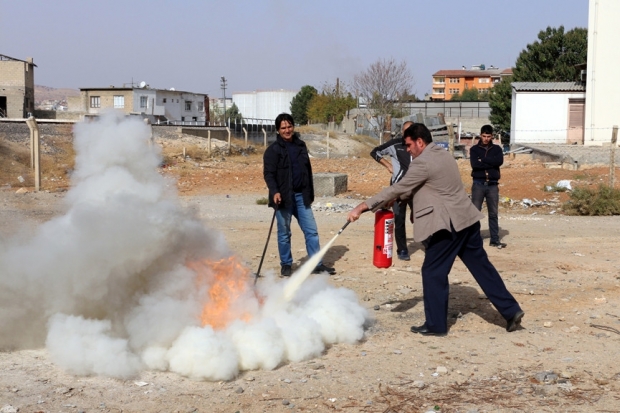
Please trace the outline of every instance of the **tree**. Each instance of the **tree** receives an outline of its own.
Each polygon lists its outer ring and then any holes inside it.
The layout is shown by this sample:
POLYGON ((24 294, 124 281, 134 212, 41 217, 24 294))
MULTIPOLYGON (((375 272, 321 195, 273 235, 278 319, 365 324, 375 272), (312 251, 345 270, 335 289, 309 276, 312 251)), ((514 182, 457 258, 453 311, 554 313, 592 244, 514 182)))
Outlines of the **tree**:
POLYGON ((243 118, 242 114, 238 111, 240 110, 234 102, 231 107, 226 109, 226 119, 230 119, 233 122, 237 121, 237 122, 242 120, 243 118))
POLYGON ((458 93, 452 96, 451 101, 464 101, 471 102, 484 101, 488 101, 488 90, 479 90, 476 87, 472 88, 464 89, 463 93, 458 93))
POLYGON ((514 81, 521 82, 527 81, 534 82, 540 82, 549 81, 553 82, 574 81, 579 80, 579 70, 574 66, 587 61, 587 28, 576 28, 564 33, 564 26, 555 29, 550 27, 538 34, 538 41, 528 45, 520 54, 513 71, 514 81))
POLYGON ((307 115, 309 120, 320 123, 325 123, 333 121, 339 123, 342 119, 348 110, 356 107, 357 103, 354 97, 347 90, 346 85, 341 82, 337 86, 329 83, 325 83, 321 93, 316 94, 311 100, 308 105, 307 115))
POLYGON ((299 93, 292 99, 290 107, 291 113, 296 122, 300 124, 304 124, 308 123, 308 106, 313 97, 317 95, 318 92, 317 89, 309 85, 307 85, 302 87, 299 93))
POLYGON ((512 90, 511 84, 513 76, 508 76, 492 88, 489 93, 489 105, 492 109, 489 119, 493 125, 495 130, 500 133, 504 131, 509 131, 511 124, 511 116, 512 90))
POLYGON ((397 117, 402 114, 402 97, 410 98, 410 90, 413 88, 414 82, 413 76, 405 61, 397 62, 392 58, 388 59, 379 59, 369 66, 369 68, 355 76, 353 82, 353 88, 356 92, 357 96, 364 100, 371 115, 377 117, 376 127, 378 136, 385 120, 388 115, 397 117))
POLYGON ((561 25, 558 29, 549 27, 545 30, 539 32, 537 41, 527 45, 518 56, 513 73, 512 79, 504 79, 492 89, 489 98, 489 103, 491 110, 490 120, 499 132, 510 130, 511 105, 512 93, 510 82, 552 82, 575 81, 579 80, 579 70, 574 66, 587 62, 587 29, 581 28, 575 28, 565 33, 561 25))

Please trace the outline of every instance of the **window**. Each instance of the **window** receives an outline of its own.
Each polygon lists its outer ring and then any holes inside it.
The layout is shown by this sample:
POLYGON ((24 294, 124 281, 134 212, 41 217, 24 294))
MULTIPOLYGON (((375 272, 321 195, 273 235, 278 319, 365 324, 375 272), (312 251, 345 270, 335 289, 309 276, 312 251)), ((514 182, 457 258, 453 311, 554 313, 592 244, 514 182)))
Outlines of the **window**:
POLYGON ((100 96, 91 96, 90 99, 90 107, 93 108, 99 108, 101 107, 100 102, 100 96))
POLYGON ((166 103, 167 102, 167 98, 163 98, 163 103, 166 103))
POLYGON ((445 93, 445 89, 443 88, 435 88, 437 89, 433 89, 433 93, 436 94, 443 94, 445 93))
POLYGON ((459 93, 459 89, 449 89, 449 93, 452 94, 457 94, 459 93))
POLYGON ((116 95, 114 97, 114 108, 124 108, 124 96, 116 95))
POLYGON ((203 111, 204 109, 204 102, 198 102, 198 111, 203 111))
POLYGON ((185 101, 185 111, 191 111, 191 109, 192 101, 185 101))
POLYGON ((434 79, 434 83, 438 83, 442 84, 445 83, 445 78, 443 77, 435 77, 434 79))
POLYGON ((460 81, 460 79, 458 78, 450 78, 449 81, 451 83, 459 83, 460 81))
POLYGON ((147 96, 140 96, 140 108, 147 108, 148 98, 147 96))
POLYGON ((490 83, 490 78, 479 78, 478 81, 480 83, 490 83))

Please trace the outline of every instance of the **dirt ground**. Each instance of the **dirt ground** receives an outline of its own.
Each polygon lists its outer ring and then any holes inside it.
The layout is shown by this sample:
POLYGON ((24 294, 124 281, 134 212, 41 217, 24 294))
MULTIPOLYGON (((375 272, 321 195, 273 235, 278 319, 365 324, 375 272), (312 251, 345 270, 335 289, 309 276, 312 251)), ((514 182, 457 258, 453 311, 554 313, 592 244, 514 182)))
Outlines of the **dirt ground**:
MULTIPOLYGON (((506 334, 504 320, 497 314, 461 262, 457 261, 450 276, 449 334, 445 337, 423 337, 409 333, 409 327, 424 322, 420 268, 424 254, 422 246, 413 241, 408 227, 412 257, 410 262, 396 261, 389 270, 372 267, 373 215, 367 214, 341 234, 323 260, 338 270, 330 279, 334 285, 352 289, 375 318, 362 343, 333 345, 319 359, 282 365, 272 371, 249 371, 229 382, 198 382, 170 373, 146 372, 130 380, 72 376, 53 364, 44 348, 0 352, 0 412, 304 412, 534 412, 620 412, 620 260, 618 256, 620 221, 617 217, 571 217, 561 213, 561 203, 568 199, 567 193, 544 192, 543 187, 567 178, 575 185, 596 185, 607 180, 607 167, 575 171, 548 168, 526 158, 508 159, 502 170, 500 226, 505 249, 487 249, 489 256, 526 313, 521 330, 506 334), (539 207, 525 207, 521 200, 544 201, 539 207)), ((222 232, 228 243, 254 272, 257 268, 270 224, 271 210, 255 202, 266 195, 260 154, 172 163, 161 170, 176 177, 183 204, 197 213, 208 227, 222 232)), ((389 182, 388 173, 363 153, 336 159, 313 158, 314 172, 340 172, 348 174, 348 192, 335 197, 318 198, 314 203, 324 207, 315 211, 322 244, 331 239, 346 221, 345 213, 325 205, 352 207, 389 182)), ((15 187, 0 190, 0 235, 11 236, 23 222, 41 223, 63 212, 62 178, 49 192, 15 194, 15 187)), ((273 236, 261 272, 280 270, 276 244, 273 236)), ((296 266, 305 256, 302 233, 294 226, 293 249, 296 266)), ((468 160, 460 160, 460 165, 466 188, 470 185, 468 160)), ((482 220, 483 236, 488 239, 488 225, 482 220)))

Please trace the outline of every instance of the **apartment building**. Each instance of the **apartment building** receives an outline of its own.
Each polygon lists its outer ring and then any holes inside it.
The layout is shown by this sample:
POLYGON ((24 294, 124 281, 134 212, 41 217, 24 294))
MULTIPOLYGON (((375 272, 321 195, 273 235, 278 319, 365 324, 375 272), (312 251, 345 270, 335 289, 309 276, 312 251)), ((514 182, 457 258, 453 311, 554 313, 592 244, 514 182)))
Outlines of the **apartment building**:
POLYGON ((13 118, 27 118, 29 114, 34 113, 34 69, 35 65, 32 58, 21 60, 4 55, 0 55, 0 117, 13 118))
POLYGON ((139 115, 149 118, 152 123, 165 123, 183 125, 205 125, 208 120, 208 110, 209 100, 208 95, 183 91, 177 91, 173 89, 157 89, 151 88, 142 81, 138 87, 116 87, 112 86, 105 88, 80 88, 80 96, 69 98, 68 103, 70 112, 79 112, 89 116, 97 115, 106 110, 113 109, 122 111, 128 115, 139 115))
POLYGON ((432 91, 431 100, 436 101, 445 101, 450 100, 454 95, 461 94, 467 89, 475 88, 481 91, 487 91, 497 83, 501 81, 502 77, 507 76, 512 74, 512 68, 502 69, 491 66, 487 68, 483 65, 477 65, 468 70, 464 66, 459 70, 440 70, 432 75, 432 91))

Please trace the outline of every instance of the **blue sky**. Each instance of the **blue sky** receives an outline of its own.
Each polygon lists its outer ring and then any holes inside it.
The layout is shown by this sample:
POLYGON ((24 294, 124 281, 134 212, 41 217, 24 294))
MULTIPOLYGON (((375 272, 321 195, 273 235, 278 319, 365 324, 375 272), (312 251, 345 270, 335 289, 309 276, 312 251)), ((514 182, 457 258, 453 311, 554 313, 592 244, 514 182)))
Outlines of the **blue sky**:
POLYGON ((22 59, 33 57, 36 65, 35 83, 56 88, 99 87, 144 81, 154 88, 171 88, 207 94, 221 98, 220 76, 228 78, 227 97, 232 92, 272 89, 298 89, 307 83, 318 88, 326 82, 335 83, 337 78, 346 83, 380 57, 406 61, 415 79, 414 91, 420 98, 431 90, 431 74, 439 70, 482 64, 505 68, 512 66, 521 50, 537 39, 538 32, 548 27, 587 27, 588 0, 388 0, 379 1, 277 0, 229 1, 215 0, 0 0, 0 54, 22 59))

